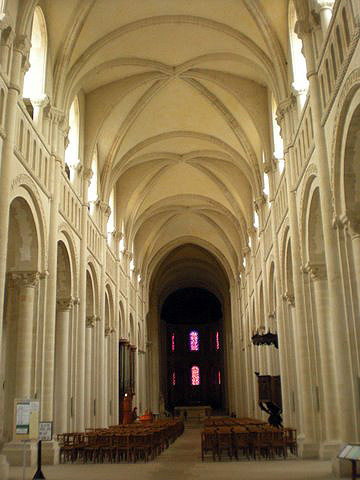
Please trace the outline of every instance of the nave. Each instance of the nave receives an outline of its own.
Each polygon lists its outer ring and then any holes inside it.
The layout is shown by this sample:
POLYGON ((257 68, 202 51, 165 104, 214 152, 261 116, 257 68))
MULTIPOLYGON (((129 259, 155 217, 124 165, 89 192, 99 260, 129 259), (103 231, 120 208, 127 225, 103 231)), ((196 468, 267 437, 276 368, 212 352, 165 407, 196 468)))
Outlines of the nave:
MULTIPOLYGON (((47 480, 62 480, 66 479, 77 480, 96 480, 101 477, 110 480, 119 480, 119 478, 131 478, 145 480, 218 480, 238 480, 242 479, 251 480, 289 480, 290 476, 292 480, 332 480, 336 478, 331 472, 331 461, 292 459, 267 461, 269 460, 247 461, 245 458, 239 461, 222 460, 221 462, 214 462, 208 455, 202 463, 201 459, 200 436, 201 428, 188 425, 182 435, 166 450, 152 462, 144 463, 143 462, 122 464, 81 464, 73 465, 65 464, 44 466, 42 470, 47 480), (264 473, 264 465, 266 465, 266 477, 264 473)), ((22 467, 11 467, 9 480, 22 480, 22 467)), ((36 471, 32 468, 27 468, 26 480, 31 479, 36 471)))

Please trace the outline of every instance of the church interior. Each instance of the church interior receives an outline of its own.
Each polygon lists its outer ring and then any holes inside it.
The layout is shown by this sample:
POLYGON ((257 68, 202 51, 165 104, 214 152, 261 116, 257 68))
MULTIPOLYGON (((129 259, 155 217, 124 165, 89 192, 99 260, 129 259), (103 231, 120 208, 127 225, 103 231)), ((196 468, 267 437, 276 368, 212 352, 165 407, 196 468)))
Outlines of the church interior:
POLYGON ((260 403, 263 399, 279 406, 283 424, 296 430, 298 459, 331 464, 332 475, 347 475, 350 464, 336 457, 344 445, 360 442, 360 0, 0 0, 0 478, 7 480, 12 468, 37 464, 38 422, 52 433, 41 442, 43 463, 59 469, 60 437, 65 433, 108 428, 150 416, 158 421, 182 417, 186 426, 197 415, 269 420, 260 403))

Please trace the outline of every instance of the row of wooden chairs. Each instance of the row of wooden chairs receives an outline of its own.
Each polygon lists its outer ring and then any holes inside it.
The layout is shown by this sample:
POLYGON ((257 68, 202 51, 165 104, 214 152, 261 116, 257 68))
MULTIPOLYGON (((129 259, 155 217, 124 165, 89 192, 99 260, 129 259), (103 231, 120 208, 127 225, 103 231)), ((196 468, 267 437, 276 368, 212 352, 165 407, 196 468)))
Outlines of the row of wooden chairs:
POLYGON ((78 433, 66 433, 58 435, 58 439, 60 446, 60 463, 73 463, 77 462, 88 463, 116 463, 124 461, 126 462, 142 460, 146 462, 150 459, 154 459, 158 455, 182 434, 184 429, 183 421, 161 421, 146 425, 136 425, 138 424, 112 426, 106 429, 88 429, 84 432, 78 433))
POLYGON ((201 452, 203 461, 206 454, 210 452, 214 461, 217 457, 220 462, 224 452, 231 460, 234 456, 238 460, 240 452, 248 459, 253 458, 255 459, 263 457, 270 459, 276 456, 281 456, 286 459, 289 452, 297 456, 297 451, 296 430, 291 428, 284 428, 280 429, 272 428, 258 428, 253 426, 249 428, 236 425, 232 426, 206 427, 201 433, 201 452))

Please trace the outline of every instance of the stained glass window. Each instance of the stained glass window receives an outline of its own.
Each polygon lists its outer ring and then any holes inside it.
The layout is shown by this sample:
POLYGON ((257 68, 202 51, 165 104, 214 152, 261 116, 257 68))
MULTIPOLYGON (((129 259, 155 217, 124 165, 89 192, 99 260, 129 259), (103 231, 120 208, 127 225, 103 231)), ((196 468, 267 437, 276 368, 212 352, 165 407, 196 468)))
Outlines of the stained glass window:
POLYGON ((220 346, 220 342, 219 333, 217 330, 216 335, 216 350, 219 350, 220 346))
POLYGON ((190 350, 193 351, 199 351, 199 335, 197 331, 191 331, 189 335, 190 350))
POLYGON ((193 386, 200 385, 200 370, 198 366, 192 366, 191 371, 191 383, 193 386))
POLYGON ((172 333, 171 342, 171 344, 172 352, 176 351, 175 350, 175 333, 172 333))
POLYGON ((172 373, 172 385, 175 386, 176 384, 176 375, 174 370, 172 373))
POLYGON ((218 383, 220 386, 221 382, 221 373, 219 369, 218 374, 218 383))

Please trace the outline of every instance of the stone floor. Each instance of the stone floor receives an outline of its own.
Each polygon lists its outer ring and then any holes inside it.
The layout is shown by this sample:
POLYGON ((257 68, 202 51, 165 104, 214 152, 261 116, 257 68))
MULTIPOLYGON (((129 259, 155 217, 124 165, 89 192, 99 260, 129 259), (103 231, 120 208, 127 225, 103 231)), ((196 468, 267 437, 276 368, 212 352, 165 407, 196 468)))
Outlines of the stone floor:
MULTIPOLYGON (((225 460, 213 462, 212 458, 206 458, 204 462, 201 461, 200 438, 200 428, 186 428, 184 434, 164 452, 153 461, 146 464, 142 463, 130 464, 100 464, 44 466, 43 471, 46 480, 97 480, 101 479, 110 480, 118 480, 122 478, 139 480, 237 480, 336 480, 331 473, 331 463, 324 461, 316 461, 292 459, 268 461, 269 460, 253 461, 242 460, 238 461, 225 460)), ((22 467, 11 467, 9 480, 23 480, 22 467)), ((33 478, 36 469, 27 467, 25 479, 29 480, 33 478)))

